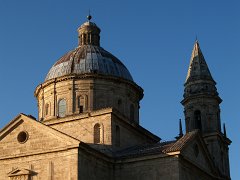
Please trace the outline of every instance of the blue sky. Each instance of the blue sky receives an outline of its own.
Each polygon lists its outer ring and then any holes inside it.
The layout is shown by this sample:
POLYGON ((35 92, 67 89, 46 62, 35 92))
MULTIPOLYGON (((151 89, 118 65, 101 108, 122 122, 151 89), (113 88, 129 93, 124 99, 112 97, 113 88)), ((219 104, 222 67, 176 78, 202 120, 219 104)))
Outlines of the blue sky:
POLYGON ((93 20, 101 29, 101 46, 119 58, 128 68, 137 84, 143 87, 145 96, 141 102, 140 119, 141 125, 165 140, 172 140, 178 133, 178 118, 184 119, 181 102, 183 93, 183 87, 194 41, 197 35, 203 53, 213 76, 217 84, 218 91, 223 101, 221 105, 221 120, 226 123, 228 136, 233 142, 230 148, 230 157, 231 175, 233 180, 240 179, 239 170, 240 165, 239 150, 240 146, 239 135, 239 122, 240 112, 239 108, 240 92, 239 70, 240 64, 239 56, 240 48, 240 13, 239 9, 240 4, 237 0, 227 1, 221 0, 201 1, 187 0, 179 1, 175 0, 161 1, 157 0, 139 1, 134 0, 130 1, 126 0, 117 1, 107 0, 90 0, 86 1, 74 0, 43 0, 39 1, 27 0, 20 1, 16 0, 2 0, 0 4, 0 60, 1 64, 0 79, 1 83, 0 96, 0 128, 21 112, 37 116, 37 105, 33 93, 36 86, 42 82, 53 63, 65 53, 77 46, 77 29, 85 20, 90 8, 93 20))

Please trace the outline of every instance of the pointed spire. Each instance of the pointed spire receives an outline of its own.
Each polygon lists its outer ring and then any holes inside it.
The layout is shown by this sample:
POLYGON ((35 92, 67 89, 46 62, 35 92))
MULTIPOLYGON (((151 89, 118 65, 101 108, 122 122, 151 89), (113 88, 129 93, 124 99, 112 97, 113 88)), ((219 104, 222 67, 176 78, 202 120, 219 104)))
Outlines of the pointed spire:
POLYGON ((181 138, 183 136, 182 123, 180 118, 179 120, 179 135, 175 137, 177 140, 181 138))
POLYGON ((201 79, 210 80, 214 82, 204 57, 201 51, 199 43, 197 39, 196 40, 192 51, 191 60, 190 58, 190 63, 189 67, 188 72, 185 83, 189 82, 189 81, 201 79))
POLYGON ((227 137, 226 129, 225 122, 223 125, 224 137, 227 137))
POLYGON ((179 137, 182 137, 183 135, 182 124, 181 119, 179 119, 179 137))

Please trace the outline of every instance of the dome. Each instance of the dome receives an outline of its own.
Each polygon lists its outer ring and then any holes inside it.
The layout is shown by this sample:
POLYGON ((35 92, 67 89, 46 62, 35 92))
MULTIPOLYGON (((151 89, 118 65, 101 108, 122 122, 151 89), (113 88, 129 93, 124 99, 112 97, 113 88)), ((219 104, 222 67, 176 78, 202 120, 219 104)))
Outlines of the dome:
POLYGON ((128 70, 123 63, 110 53, 98 46, 88 45, 82 45, 77 48, 76 49, 69 52, 62 56, 52 67, 48 73, 46 79, 44 80, 48 80, 66 75, 76 74, 78 75, 83 74, 90 73, 114 76, 123 78, 128 80, 133 81, 132 77, 128 70))
POLYGON ((79 45, 76 49, 69 52, 62 56, 52 67, 46 76, 45 81, 55 78, 67 75, 71 75, 76 74, 74 75, 89 74, 98 74, 118 77, 123 78, 127 80, 133 81, 133 79, 127 68, 126 68, 122 62, 113 55, 105 50, 100 46, 100 30, 95 23, 91 22, 89 18, 87 22, 83 23, 78 29, 79 36, 78 37, 79 41, 79 45))

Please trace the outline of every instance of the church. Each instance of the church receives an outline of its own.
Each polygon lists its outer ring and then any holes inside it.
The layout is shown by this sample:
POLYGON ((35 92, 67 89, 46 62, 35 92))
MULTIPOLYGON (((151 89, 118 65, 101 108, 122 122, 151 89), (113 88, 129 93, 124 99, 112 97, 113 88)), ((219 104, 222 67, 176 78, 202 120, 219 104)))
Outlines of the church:
POLYGON ((175 139, 165 142, 139 124, 139 114, 140 102, 143 97, 143 89, 136 83, 125 65, 116 57, 101 47, 100 42, 100 29, 91 19, 90 14, 85 22, 78 29, 78 46, 58 59, 49 71, 43 83, 39 84, 34 91, 38 106, 38 118, 23 113, 18 115, 4 127, 0 131, 0 180, 230 180, 229 155, 229 146, 232 142, 227 136, 225 125, 221 126, 220 109, 221 99, 217 91, 216 84, 211 74, 197 39, 194 44, 184 87, 183 98, 181 102, 184 108, 186 130, 183 134, 181 120, 179 124, 179 134, 175 139))

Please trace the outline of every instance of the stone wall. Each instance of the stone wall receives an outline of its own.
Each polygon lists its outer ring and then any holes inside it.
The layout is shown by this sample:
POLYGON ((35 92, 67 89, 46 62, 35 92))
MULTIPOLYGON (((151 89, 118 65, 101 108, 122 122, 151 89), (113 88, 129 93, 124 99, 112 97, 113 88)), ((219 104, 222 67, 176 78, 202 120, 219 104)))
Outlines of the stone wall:
POLYGON ((101 140, 101 144, 111 145, 112 143, 111 128, 111 112, 110 114, 108 109, 108 111, 103 110, 101 111, 96 111, 95 113, 79 115, 74 118, 73 117, 69 117, 58 119, 53 120, 50 122, 46 122, 48 125, 55 129, 71 136, 83 142, 93 144, 94 142, 94 127, 96 124, 100 124, 101 128, 101 140))
POLYGON ((170 157, 162 157, 158 158, 150 157, 146 158, 142 157, 143 158, 136 159, 132 159, 126 160, 119 164, 115 166, 115 180, 179 180, 179 167, 178 158, 170 157))
POLYGON ((81 150, 79 150, 79 163, 78 161, 79 169, 78 168, 79 179, 77 180, 111 180, 115 179, 113 177, 114 167, 113 163, 106 160, 104 160, 104 157, 97 155, 93 155, 81 150))
POLYGON ((121 113, 113 112, 113 108, 108 108, 100 110, 90 112, 92 113, 87 113, 73 117, 68 117, 55 119, 48 121, 44 121, 49 126, 73 137, 85 143, 94 144, 94 126, 99 123, 100 127, 100 141, 99 145, 106 145, 112 149, 119 149, 128 147, 136 145, 140 145, 148 143, 152 143, 155 141, 143 133, 137 128, 133 125, 129 124, 128 120, 125 120, 121 113), (116 129, 117 125, 119 129, 119 133, 117 138, 116 129), (119 116, 115 115, 118 114, 119 116))
POLYGON ((62 151, 58 152, 41 154, 28 156, 19 157, 6 159, 1 159, 0 162, 0 174, 1 180, 5 180, 8 179, 8 173, 17 168, 21 170, 22 169, 27 169, 33 172, 32 179, 33 180, 77 180, 78 176, 77 170, 78 166, 78 149, 74 149, 70 150, 62 151))
POLYGON ((149 143, 154 143, 153 139, 152 139, 148 136, 147 136, 143 133, 139 131, 139 128, 136 128, 133 123, 133 125, 130 125, 123 120, 125 119, 122 119, 118 116, 113 114, 112 119, 112 135, 113 147, 116 149, 120 149, 130 147, 130 146, 141 145, 149 143), (118 128, 119 130, 116 129, 118 128))
POLYGON ((182 160, 180 161, 179 170, 179 180, 196 180, 194 179, 201 180, 213 180, 217 179, 216 177, 212 176, 211 176, 207 173, 199 168, 194 164, 184 160, 182 160))

